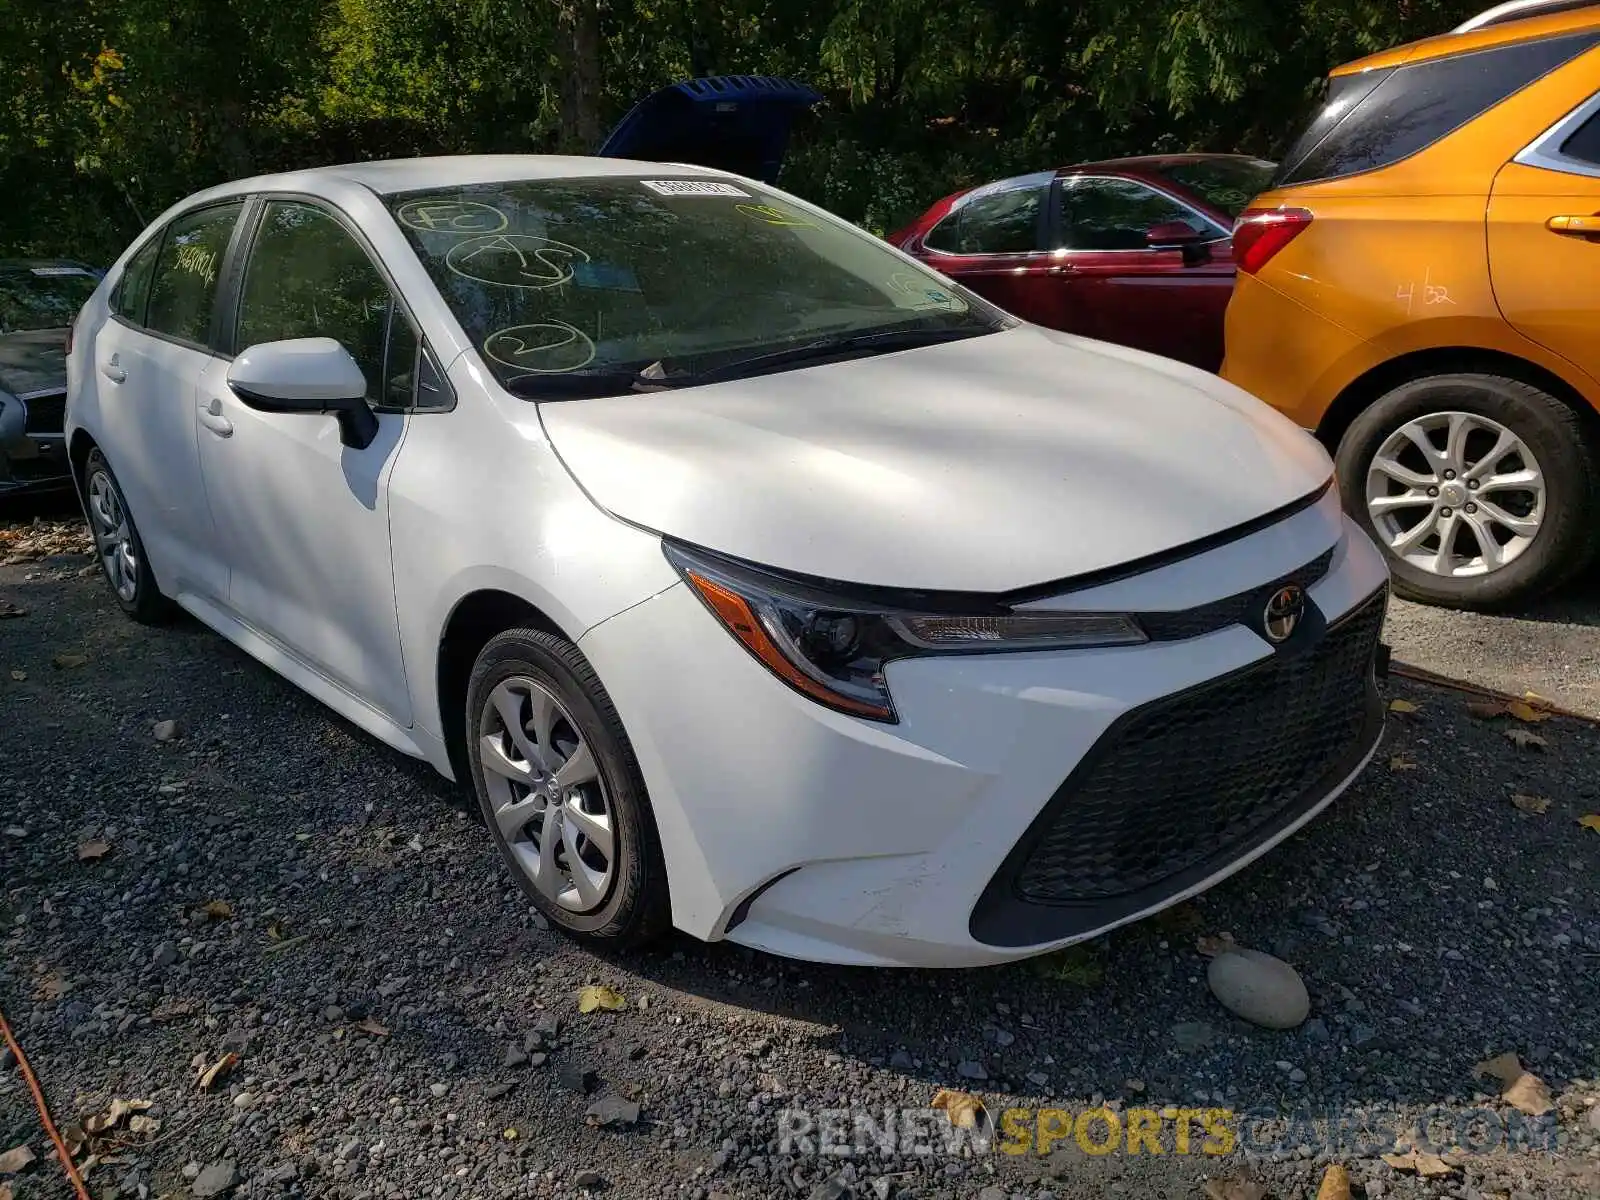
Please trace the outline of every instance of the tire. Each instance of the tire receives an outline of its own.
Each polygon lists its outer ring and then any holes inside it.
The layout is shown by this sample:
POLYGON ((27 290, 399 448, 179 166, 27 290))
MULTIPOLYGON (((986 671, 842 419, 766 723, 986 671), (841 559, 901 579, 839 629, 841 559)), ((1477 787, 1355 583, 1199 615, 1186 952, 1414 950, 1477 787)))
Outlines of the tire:
POLYGON ((121 489, 102 452, 96 447, 88 455, 83 472, 84 505, 90 531, 95 541, 97 559, 114 598, 123 612, 136 621, 145 624, 161 624, 174 615, 175 605, 160 590, 149 564, 140 535, 121 489))
POLYGON ((665 865, 644 781, 625 731, 607 692, 581 652, 569 642, 549 632, 521 627, 498 634, 481 650, 469 679, 466 710, 467 750, 479 811, 504 860, 532 902, 551 924, 598 947, 629 949, 645 944, 671 925, 665 865), (553 795, 560 798, 555 819, 545 819, 553 795), (558 781, 577 780, 571 792, 556 787, 558 781), (609 834, 609 846, 589 833, 609 834), (580 752, 580 743, 590 750, 587 765, 580 752), (588 895, 580 894, 579 881, 587 881, 588 895), (513 722, 521 727, 521 740, 512 733, 513 722), (603 879, 594 882, 603 861, 603 879))
POLYGON ((1587 566, 1597 546, 1594 532, 1600 508, 1600 465, 1577 412, 1549 394, 1525 382, 1491 374, 1463 373, 1424 377, 1401 384, 1378 399, 1357 417, 1341 439, 1335 456, 1337 476, 1346 509, 1387 554, 1396 595, 1421 603, 1460 609, 1497 610, 1521 604, 1566 581, 1587 566), (1436 449, 1450 445, 1452 429, 1465 430, 1456 459, 1469 469, 1452 473, 1444 454, 1431 464, 1402 429, 1418 430, 1416 421, 1432 427, 1425 435, 1436 449), (1415 481, 1400 484, 1373 465, 1378 462, 1434 472, 1432 493, 1415 481), (1536 462, 1544 493, 1500 485, 1517 477, 1524 450, 1536 462), (1436 570, 1440 529, 1449 526, 1454 554, 1443 571, 1436 570), (1434 531, 1404 557, 1394 548, 1425 523, 1434 531), (1497 430, 1507 432, 1522 444, 1480 468, 1493 446, 1504 445, 1497 430), (1481 547, 1486 536, 1498 544, 1489 554, 1469 559, 1467 551, 1481 547), (1408 507, 1375 513, 1371 505, 1397 500, 1408 507), (1511 518, 1505 525, 1483 514, 1492 512, 1511 518), (1493 490, 1465 492, 1492 483, 1493 490), (1477 502, 1492 497, 1493 507, 1477 502))

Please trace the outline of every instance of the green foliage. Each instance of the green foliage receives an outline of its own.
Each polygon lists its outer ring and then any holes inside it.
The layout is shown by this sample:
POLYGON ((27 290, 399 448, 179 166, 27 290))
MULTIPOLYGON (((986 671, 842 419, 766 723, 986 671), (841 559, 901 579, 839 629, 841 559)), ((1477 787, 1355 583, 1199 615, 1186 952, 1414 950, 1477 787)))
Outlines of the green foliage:
POLYGON ((168 204, 203 186, 243 175, 328 162, 423 153, 584 151, 641 96, 674 79, 715 72, 781 73, 813 83, 828 99, 797 134, 784 185, 880 233, 894 228, 952 189, 999 175, 1117 153, 1201 148, 1270 154, 1281 149, 1331 65, 1453 26, 1486 0, 888 0, 74 0, 0 0, 0 75, 7 83, 0 109, 0 254, 65 253, 106 261, 168 204))

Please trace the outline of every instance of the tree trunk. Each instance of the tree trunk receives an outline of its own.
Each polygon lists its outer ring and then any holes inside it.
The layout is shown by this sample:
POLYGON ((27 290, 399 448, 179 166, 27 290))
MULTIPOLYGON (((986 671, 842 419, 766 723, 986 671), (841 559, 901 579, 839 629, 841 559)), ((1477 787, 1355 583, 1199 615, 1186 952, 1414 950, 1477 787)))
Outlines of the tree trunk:
POLYGON ((600 0, 563 0, 559 12, 560 39, 558 43, 564 59, 561 94, 561 139, 566 149, 593 154, 600 142, 600 110, 602 95, 600 0))

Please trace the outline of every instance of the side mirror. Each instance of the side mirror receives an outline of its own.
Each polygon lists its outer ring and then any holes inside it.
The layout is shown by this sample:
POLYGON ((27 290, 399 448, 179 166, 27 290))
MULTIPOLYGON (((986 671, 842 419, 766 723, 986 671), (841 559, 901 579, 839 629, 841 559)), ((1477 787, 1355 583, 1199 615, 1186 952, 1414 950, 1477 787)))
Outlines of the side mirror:
POLYGON ((1187 223, 1180 221, 1159 223, 1149 228, 1145 236, 1146 245, 1152 248, 1169 248, 1193 245, 1202 240, 1202 234, 1187 223))
POLYGON ((342 444, 360 450, 371 444, 378 434, 378 419, 365 400, 367 387, 363 372, 348 351, 334 338, 316 337, 261 343, 248 348, 235 357, 227 373, 228 386, 244 404, 261 412, 296 414, 334 414, 339 422, 342 444))

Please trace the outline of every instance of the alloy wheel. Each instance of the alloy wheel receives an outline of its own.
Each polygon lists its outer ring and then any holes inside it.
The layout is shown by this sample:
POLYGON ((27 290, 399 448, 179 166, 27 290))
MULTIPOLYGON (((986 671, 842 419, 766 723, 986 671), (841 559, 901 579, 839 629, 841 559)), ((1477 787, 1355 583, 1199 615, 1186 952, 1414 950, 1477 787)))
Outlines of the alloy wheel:
POLYGON ((117 488, 105 470, 96 470, 90 477, 88 487, 88 507, 96 549, 115 592, 126 603, 133 603, 138 587, 139 562, 131 528, 117 488))
POLYGON ((515 862, 542 896, 573 913, 589 913, 603 906, 615 877, 617 852, 613 804, 588 741, 562 701, 546 686, 526 676, 514 676, 495 685, 480 715, 478 733, 480 757, 493 818, 515 862))
POLYGON ((1507 566, 1530 547, 1546 516, 1546 488, 1541 468, 1524 441, 1503 424, 1482 415, 1456 411, 1430 413, 1401 425, 1383 441, 1368 467, 1365 500, 1374 530, 1396 558, 1433 575, 1458 578, 1486 575, 1507 566))

